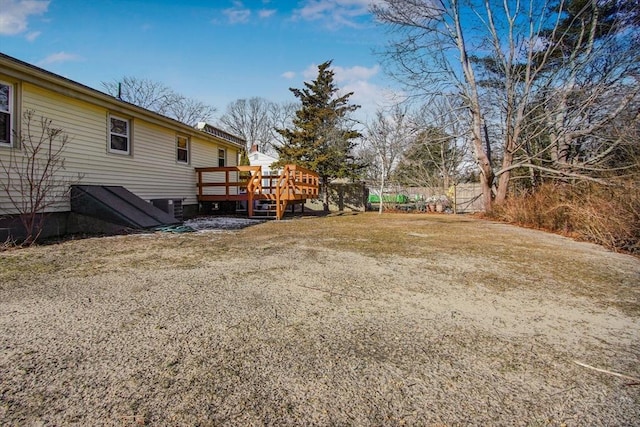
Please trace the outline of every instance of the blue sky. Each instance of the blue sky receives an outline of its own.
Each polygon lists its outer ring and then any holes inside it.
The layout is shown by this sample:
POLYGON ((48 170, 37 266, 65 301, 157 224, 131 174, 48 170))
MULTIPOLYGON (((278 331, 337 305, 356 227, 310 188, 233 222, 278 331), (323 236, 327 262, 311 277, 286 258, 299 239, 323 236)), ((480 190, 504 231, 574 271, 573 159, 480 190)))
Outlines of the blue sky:
POLYGON ((374 23, 367 9, 372 0, 170 0, 46 0, 0 0, 0 51, 6 54, 100 90, 102 82, 129 76, 141 77, 164 83, 176 91, 215 106, 220 115, 230 101, 257 96, 278 102, 295 100, 288 87, 299 88, 317 76, 317 65, 332 58, 337 84, 342 90, 355 92, 350 101, 364 106, 360 116, 372 115, 378 106, 386 103, 394 84, 384 73, 373 50, 382 48, 386 42, 385 30, 374 23))

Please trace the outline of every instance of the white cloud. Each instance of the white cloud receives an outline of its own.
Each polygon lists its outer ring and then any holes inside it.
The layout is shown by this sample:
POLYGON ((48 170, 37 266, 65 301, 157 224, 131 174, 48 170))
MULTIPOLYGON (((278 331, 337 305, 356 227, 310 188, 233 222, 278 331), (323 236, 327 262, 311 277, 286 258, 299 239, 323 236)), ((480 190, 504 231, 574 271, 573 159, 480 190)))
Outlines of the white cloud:
MULTIPOLYGON (((357 66, 347 67, 336 66, 332 64, 331 69, 334 73, 336 82, 351 82, 361 80, 367 80, 378 74, 380 70, 380 66, 376 64, 372 67, 357 66)), ((305 79, 316 79, 318 72, 318 64, 311 64, 304 70, 302 74, 305 79)))
POLYGON ((276 10, 274 9, 260 9, 258 13, 259 17, 263 19, 268 18, 274 14, 275 14, 276 10))
POLYGON ((35 31, 27 34, 25 37, 29 42, 33 42, 36 38, 40 36, 41 32, 37 31, 35 31))
POLYGON ((242 23, 247 23, 249 19, 251 14, 251 10, 245 7, 241 1, 233 1, 233 7, 222 10, 227 17, 231 24, 242 23))
POLYGON ((380 0, 304 0, 301 7, 294 10, 293 18, 311 21, 322 20, 330 27, 338 27, 342 26, 357 27, 358 25, 357 19, 363 16, 368 15, 370 6, 380 2, 380 0))
POLYGON ((38 62, 38 66, 50 65, 56 63, 66 62, 71 61, 78 61, 82 58, 75 54, 71 54, 64 52, 59 52, 50 55, 38 62))
POLYGON ((359 66, 355 66, 348 68, 337 66, 331 67, 335 74, 335 78, 336 82, 341 82, 348 81, 367 80, 378 74, 380 68, 377 64, 370 68, 359 66))
POLYGON ((50 0, 43 1, 39 0, 0 0, 0 34, 5 35, 17 35, 27 30, 29 16, 42 14, 47 11, 50 0))
MULTIPOLYGON (((378 85, 372 81, 380 71, 380 66, 377 64, 371 67, 362 66, 358 65, 350 67, 345 67, 332 65, 331 69, 334 73, 334 80, 338 85, 340 94, 354 92, 349 101, 354 104, 361 105, 361 109, 357 110, 354 116, 363 122, 368 117, 373 117, 377 109, 390 106, 397 102, 404 97, 402 93, 396 92, 378 85)), ((318 73, 318 64, 311 64, 301 73, 306 81, 316 80, 318 73)))
POLYGON ((375 115, 376 110, 389 107, 404 98, 403 94, 380 86, 365 80, 358 80, 347 84, 340 88, 340 94, 353 92, 353 94, 349 99, 350 102, 361 106, 356 112, 355 117, 364 122, 375 115))
POLYGON ((305 6, 295 11, 296 15, 303 19, 308 20, 316 20, 321 18, 332 11, 336 8, 336 4, 331 0, 311 0, 306 2, 305 6))
POLYGON ((296 75, 296 73, 292 71, 286 71, 288 72, 284 72, 281 76, 285 78, 286 79, 293 79, 296 75))
POLYGON ((318 74, 318 64, 311 64, 302 72, 302 76, 307 80, 311 80, 316 78, 318 74))

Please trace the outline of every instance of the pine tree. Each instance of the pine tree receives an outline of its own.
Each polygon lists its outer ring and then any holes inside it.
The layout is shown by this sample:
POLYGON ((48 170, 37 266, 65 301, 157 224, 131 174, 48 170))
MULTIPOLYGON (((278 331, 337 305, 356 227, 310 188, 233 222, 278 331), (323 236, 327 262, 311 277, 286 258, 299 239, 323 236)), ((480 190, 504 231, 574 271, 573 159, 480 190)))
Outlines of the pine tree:
POLYGON ((332 179, 355 176, 361 167, 352 155, 352 150, 355 144, 354 139, 362 135, 348 126, 349 114, 361 107, 348 103, 353 91, 342 96, 337 96, 338 88, 334 82, 334 73, 330 68, 332 61, 328 61, 318 66, 318 76, 316 80, 304 83, 305 88, 301 89, 290 88, 291 92, 300 100, 301 104, 293 121, 293 129, 276 129, 284 137, 285 143, 276 149, 279 155, 278 165, 295 164, 317 172, 321 180, 324 210, 329 211, 329 196, 328 185, 332 179))

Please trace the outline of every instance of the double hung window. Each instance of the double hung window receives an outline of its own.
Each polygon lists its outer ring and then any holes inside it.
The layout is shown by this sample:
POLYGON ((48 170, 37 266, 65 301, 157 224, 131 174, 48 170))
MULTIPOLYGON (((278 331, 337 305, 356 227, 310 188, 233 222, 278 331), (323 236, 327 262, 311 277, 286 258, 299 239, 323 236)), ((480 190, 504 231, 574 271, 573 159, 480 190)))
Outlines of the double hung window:
POLYGON ((13 102, 14 104, 13 95, 13 86, 7 83, 0 81, 0 145, 11 145, 13 126, 13 102))
POLYGON ((176 154, 177 158, 176 159, 178 163, 182 163, 189 164, 189 138, 184 136, 178 135, 176 138, 176 154))
POLYGON ((131 120, 111 115, 109 117, 109 151, 113 153, 129 155, 131 152, 131 120))

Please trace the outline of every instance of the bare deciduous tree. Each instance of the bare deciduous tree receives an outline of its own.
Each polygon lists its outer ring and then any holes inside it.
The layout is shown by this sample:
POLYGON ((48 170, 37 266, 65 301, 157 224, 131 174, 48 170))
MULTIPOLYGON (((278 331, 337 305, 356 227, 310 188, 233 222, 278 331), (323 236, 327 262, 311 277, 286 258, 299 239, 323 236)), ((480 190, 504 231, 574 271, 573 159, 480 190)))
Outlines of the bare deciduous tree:
MULTIPOLYGON (((393 28, 398 37, 385 52, 391 74, 411 88, 415 95, 429 98, 443 94, 457 94, 470 115, 470 142, 479 169, 486 210, 491 210, 494 201, 500 203, 505 200, 512 170, 525 167, 562 177, 595 179, 593 173, 601 170, 605 158, 624 141, 611 137, 610 124, 637 102, 639 93, 637 77, 639 73, 638 46, 631 41, 631 29, 608 22, 606 31, 599 31, 603 8, 617 3, 596 1, 492 2, 488 0, 435 0, 384 0, 372 7, 376 17, 393 28), (497 168, 491 157, 492 146, 502 163, 497 168)), ((622 25, 630 26, 629 20, 620 14, 622 25)), ((616 14, 608 13, 608 20, 616 21, 616 14)), ((637 124, 638 114, 630 119, 637 124)))
POLYGON ((291 126, 293 118, 298 107, 297 103, 288 103, 280 104, 258 97, 247 99, 238 99, 227 105, 226 111, 219 119, 221 126, 228 131, 240 136, 247 141, 247 148, 248 152, 255 145, 260 152, 271 153, 275 152, 274 147, 280 145, 284 141, 279 133, 274 129, 283 129, 291 126))
POLYGON ((383 213, 383 197, 385 188, 401 157, 408 147, 414 132, 410 120, 407 107, 397 105, 392 108, 391 113, 386 113, 382 110, 378 110, 374 120, 367 124, 364 140, 365 150, 371 152, 368 159, 368 168, 371 181, 377 182, 380 199, 379 208, 379 213, 383 213))
POLYGON ((162 83, 142 78, 138 78, 130 76, 125 76, 120 79, 109 82, 102 82, 102 85, 105 89, 107 93, 129 103, 154 111, 160 114, 166 114, 168 111, 168 107, 173 100, 175 95, 172 89, 162 83))
POLYGON ((249 99, 238 99, 227 105, 225 113, 220 117, 220 122, 225 129, 245 139, 247 143, 247 152, 255 145, 262 153, 269 146, 272 138, 272 133, 273 124, 271 120, 270 114, 273 108, 273 103, 263 98, 258 97, 254 97, 249 99))
POLYGON ((296 116, 296 111, 300 108, 300 104, 294 101, 290 102, 273 103, 271 105, 270 115, 272 122, 271 134, 272 132, 271 147, 275 153, 275 148, 281 146, 286 143, 286 139, 276 130, 281 129, 289 128, 293 126, 293 120, 296 116))
POLYGON ((217 109, 200 101, 181 95, 162 83, 148 79, 126 76, 121 79, 109 82, 101 82, 107 93, 124 101, 158 113, 192 126, 199 122, 209 122, 217 109))
POLYGON ((44 117, 37 117, 34 110, 26 110, 23 115, 23 130, 15 133, 17 147, 10 150, 7 157, 0 157, 0 167, 6 178, 0 181, 0 189, 7 198, 14 211, 18 214, 26 234, 23 244, 32 245, 39 237, 42 232, 47 212, 68 198, 71 186, 79 182, 82 176, 74 176, 64 173, 65 165, 64 152, 70 140, 68 135, 62 129, 54 127, 52 120, 44 117))
POLYGON ((200 122, 210 122, 216 110, 215 108, 200 101, 182 96, 176 96, 173 102, 168 107, 169 113, 167 115, 181 122, 192 126, 200 122))

